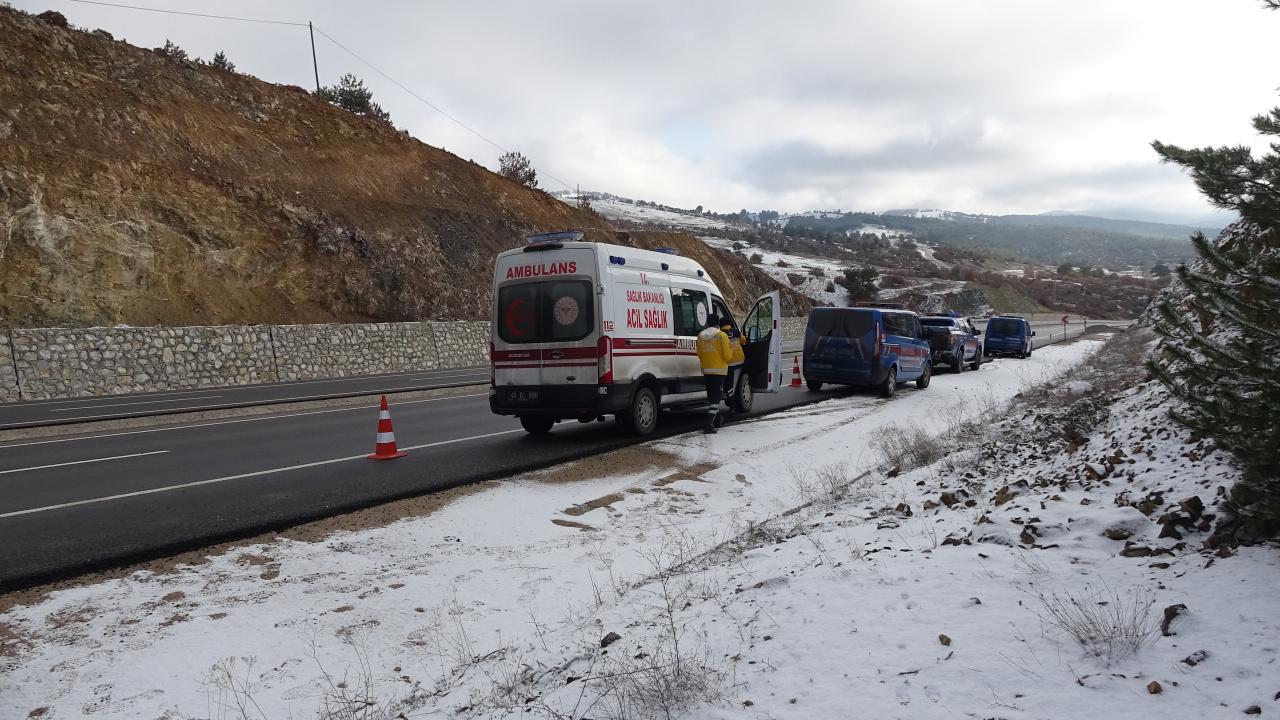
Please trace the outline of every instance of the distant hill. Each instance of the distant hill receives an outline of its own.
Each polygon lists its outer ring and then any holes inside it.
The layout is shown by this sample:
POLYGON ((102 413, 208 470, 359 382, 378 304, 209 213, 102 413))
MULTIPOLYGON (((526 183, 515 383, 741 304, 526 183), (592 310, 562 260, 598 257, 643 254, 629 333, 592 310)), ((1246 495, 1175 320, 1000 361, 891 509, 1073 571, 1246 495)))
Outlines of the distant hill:
POLYGON ((1138 236, 1171 239, 1184 241, 1198 230, 1208 236, 1216 236, 1222 229, 1217 227, 1194 227, 1182 225, 1132 220, 1125 220, 1083 215, 1051 213, 1036 215, 1009 215, 993 217, 990 222, 1017 225, 1053 225, 1085 228, 1138 236))
POLYGON ((917 239, 932 244, 979 249, 1002 256, 1050 265, 1063 263, 1120 270, 1135 266, 1148 268, 1158 263, 1175 264, 1191 257, 1192 249, 1188 239, 1194 228, 1135 221, 1119 221, 1081 216, 993 216, 931 210, 897 210, 884 213, 849 213, 839 218, 806 219, 805 223, 819 230, 844 232, 868 225, 876 225, 909 233, 917 239))

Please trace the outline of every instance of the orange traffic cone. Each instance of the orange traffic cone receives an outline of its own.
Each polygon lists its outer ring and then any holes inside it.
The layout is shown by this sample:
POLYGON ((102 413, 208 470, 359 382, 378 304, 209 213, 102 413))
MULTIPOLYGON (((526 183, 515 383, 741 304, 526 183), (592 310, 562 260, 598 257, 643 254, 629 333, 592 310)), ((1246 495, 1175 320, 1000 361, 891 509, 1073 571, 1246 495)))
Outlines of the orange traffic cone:
POLYGON ((793 357, 793 374, 790 387, 797 388, 802 387, 801 375, 798 358, 793 357))
POLYGON ((381 401, 375 447, 375 452, 367 457, 368 459, 381 460, 388 460, 406 456, 407 453, 398 451, 394 435, 387 399, 383 394, 381 401))

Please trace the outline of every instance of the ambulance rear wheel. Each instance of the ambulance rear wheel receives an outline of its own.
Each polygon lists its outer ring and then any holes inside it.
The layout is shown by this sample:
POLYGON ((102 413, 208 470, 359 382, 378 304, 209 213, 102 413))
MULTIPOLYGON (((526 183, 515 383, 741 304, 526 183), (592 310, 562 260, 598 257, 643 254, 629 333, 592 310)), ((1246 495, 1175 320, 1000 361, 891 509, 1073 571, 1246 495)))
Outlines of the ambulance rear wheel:
POLYGON ((555 423, 554 418, 543 416, 532 415, 534 416, 521 416, 520 421, 523 428, 531 434, 537 435, 546 434, 551 430, 555 423))
POLYGON ((754 392, 747 374, 744 372, 739 375, 736 388, 734 389, 733 408, 736 413, 745 414, 750 412, 752 408, 754 400, 754 392))
POLYGON ((641 387, 636 392, 629 407, 619 418, 627 429, 637 435, 647 435, 653 432, 656 427, 659 407, 657 397, 653 390, 647 387, 641 387))

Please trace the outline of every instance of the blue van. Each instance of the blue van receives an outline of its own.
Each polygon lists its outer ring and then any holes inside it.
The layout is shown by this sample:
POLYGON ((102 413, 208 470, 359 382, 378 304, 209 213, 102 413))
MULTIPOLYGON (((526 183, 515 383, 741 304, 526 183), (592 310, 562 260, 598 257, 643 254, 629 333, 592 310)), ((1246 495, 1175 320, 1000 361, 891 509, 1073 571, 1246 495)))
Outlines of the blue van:
POLYGON ((806 330, 803 353, 803 372, 810 390, 819 391, 824 383, 875 387, 883 397, 892 397, 900 383, 915 381, 920 389, 928 387, 931 377, 930 349, 917 314, 903 309, 880 307, 818 307, 811 310, 806 330))
POLYGON ((1026 359, 1030 357, 1034 348, 1033 338, 1035 334, 1026 318, 1018 316, 996 316, 988 319, 983 347, 983 351, 986 356, 1004 355, 1026 359))

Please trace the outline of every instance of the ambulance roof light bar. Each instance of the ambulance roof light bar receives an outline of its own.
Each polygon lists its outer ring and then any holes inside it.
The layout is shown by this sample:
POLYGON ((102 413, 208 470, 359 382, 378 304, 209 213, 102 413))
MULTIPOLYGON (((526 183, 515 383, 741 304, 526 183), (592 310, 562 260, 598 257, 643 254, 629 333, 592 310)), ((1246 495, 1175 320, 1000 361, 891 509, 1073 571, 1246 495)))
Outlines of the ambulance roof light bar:
POLYGON ((564 231, 538 234, 533 234, 526 236, 526 245, 539 245, 553 243, 574 242, 582 240, 584 236, 583 232, 579 230, 564 231))

